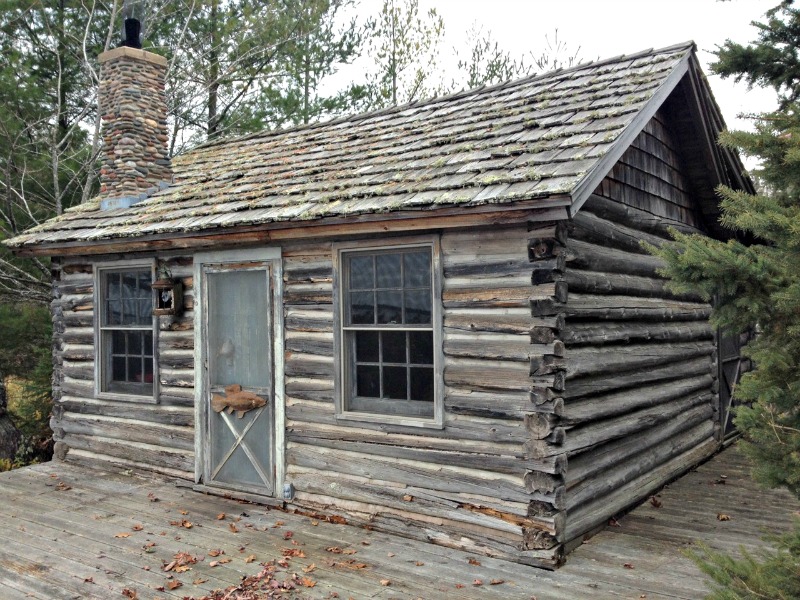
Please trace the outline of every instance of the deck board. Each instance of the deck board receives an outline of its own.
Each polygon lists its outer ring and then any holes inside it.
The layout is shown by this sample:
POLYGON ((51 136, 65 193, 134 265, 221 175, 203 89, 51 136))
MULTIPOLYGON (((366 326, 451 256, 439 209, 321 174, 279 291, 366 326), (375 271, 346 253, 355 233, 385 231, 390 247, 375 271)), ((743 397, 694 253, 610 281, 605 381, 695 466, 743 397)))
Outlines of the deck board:
POLYGON ((0 597, 50 600, 120 597, 124 588, 136 590, 138 598, 199 598, 212 590, 237 584, 243 576, 258 573, 261 563, 280 560, 285 549, 301 550, 305 556, 291 556, 275 575, 281 581, 296 573, 315 582, 314 588, 298 587, 292 598, 351 598, 358 600, 433 598, 536 598, 540 600, 568 600, 576 598, 647 598, 651 600, 691 600, 707 592, 705 576, 681 553, 699 540, 714 548, 736 552, 740 546, 752 551, 763 546, 762 533, 784 531, 800 505, 788 492, 763 490, 749 479, 745 457, 733 446, 659 492, 660 508, 645 502, 575 550, 561 569, 551 572, 379 532, 225 498, 198 493, 163 476, 56 462, 0 474, 0 597), (162 568, 180 551, 199 558, 189 571, 171 574, 184 585, 174 590, 156 590, 170 581, 162 568), (190 529, 170 524, 186 519, 194 524, 190 529), (211 561, 229 557, 230 562, 211 567, 211 561), (225 552, 215 559, 207 553, 216 548, 225 552), (730 520, 718 521, 717 514, 730 515, 730 520), (353 554, 330 552, 334 546, 353 554))

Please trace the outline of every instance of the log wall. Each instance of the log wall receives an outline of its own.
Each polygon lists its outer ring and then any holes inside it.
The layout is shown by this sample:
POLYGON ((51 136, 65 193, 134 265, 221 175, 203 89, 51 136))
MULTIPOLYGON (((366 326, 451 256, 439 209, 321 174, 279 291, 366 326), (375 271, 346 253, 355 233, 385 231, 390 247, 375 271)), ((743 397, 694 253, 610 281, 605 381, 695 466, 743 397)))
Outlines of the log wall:
MULTIPOLYGON (((96 397, 94 391, 96 350, 94 346, 93 263, 73 258, 53 262, 53 299, 51 306, 54 324, 54 404, 51 422, 55 444, 55 457, 78 461, 103 461, 125 466, 145 468, 187 479, 194 476, 194 423, 193 294, 191 257, 159 257, 158 264, 167 266, 175 278, 180 278, 184 286, 184 312, 179 318, 158 317, 157 358, 159 397, 157 404, 101 399, 96 397)), ((103 261, 124 260, 124 257, 103 257, 103 261)))
POLYGON ((640 246, 640 240, 658 245, 668 238, 667 227, 677 227, 686 231, 700 231, 703 227, 682 174, 678 151, 660 116, 654 118, 571 223, 564 278, 570 297, 562 307, 565 325, 550 336, 563 342, 566 351, 563 422, 569 466, 565 476, 566 518, 565 538, 571 540, 593 529, 714 451, 718 426, 715 335, 707 320, 711 308, 696 296, 672 293, 657 272, 660 263, 640 246))
POLYGON ((331 244, 283 246, 286 370, 287 480, 295 486, 297 504, 323 511, 348 511, 349 518, 387 531, 488 554, 552 567, 559 559, 563 519, 563 500, 557 487, 563 479, 564 457, 558 453, 536 458, 526 452, 532 438, 545 442, 552 433, 553 402, 531 403, 531 369, 559 351, 560 345, 549 342, 531 344, 531 297, 552 298, 556 293, 553 272, 558 266, 554 248, 555 226, 529 231, 527 226, 446 232, 441 235, 445 422, 443 430, 336 420, 334 406, 333 281, 331 244), (528 252, 540 240, 543 248, 528 252))

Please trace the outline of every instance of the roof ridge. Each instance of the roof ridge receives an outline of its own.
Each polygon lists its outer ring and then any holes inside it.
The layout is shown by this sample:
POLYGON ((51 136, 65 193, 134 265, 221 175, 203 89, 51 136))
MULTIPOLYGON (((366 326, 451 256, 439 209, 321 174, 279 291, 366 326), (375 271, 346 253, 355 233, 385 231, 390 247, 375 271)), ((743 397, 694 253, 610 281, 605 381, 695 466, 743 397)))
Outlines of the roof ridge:
POLYGON ((505 88, 512 88, 553 77, 565 75, 589 68, 595 68, 625 60, 633 60, 644 56, 660 54, 681 50, 696 50, 696 43, 692 40, 687 41, 656 49, 651 48, 631 54, 622 54, 614 57, 583 63, 567 68, 561 68, 516 79, 507 80, 493 85, 483 85, 473 88, 455 91, 445 95, 417 100, 403 104, 375 109, 368 111, 337 116, 327 120, 295 125, 287 128, 271 130, 267 129, 240 136, 207 141, 187 151, 189 153, 204 149, 235 142, 247 141, 256 138, 269 138, 301 131, 309 131, 324 127, 334 126, 349 122, 354 123, 385 114, 399 113, 405 110, 422 105, 431 105, 481 93, 495 91, 505 88))

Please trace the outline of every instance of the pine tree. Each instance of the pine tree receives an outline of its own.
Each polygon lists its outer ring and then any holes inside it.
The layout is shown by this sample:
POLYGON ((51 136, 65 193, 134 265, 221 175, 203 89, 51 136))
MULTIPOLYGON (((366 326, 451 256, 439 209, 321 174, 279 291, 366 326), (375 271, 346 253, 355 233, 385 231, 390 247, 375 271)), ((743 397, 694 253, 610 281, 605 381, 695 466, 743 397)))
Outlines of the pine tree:
MULTIPOLYGON (((744 375, 735 392, 742 405, 736 410, 735 423, 745 440, 739 445, 753 461, 753 476, 767 486, 785 487, 800 498, 800 104, 800 65, 795 50, 800 43, 800 14, 789 0, 768 11, 766 22, 758 24, 758 40, 746 46, 728 40, 719 49, 712 70, 723 76, 745 81, 750 85, 771 86, 779 94, 779 110, 755 116, 753 132, 729 132, 722 135, 719 143, 761 160, 754 174, 761 191, 752 195, 723 186, 719 187, 721 224, 732 232, 731 240, 720 241, 701 236, 674 234, 675 243, 654 251, 666 261, 665 271, 676 289, 697 291, 714 304, 712 323, 734 334, 750 330, 756 333, 743 352, 754 361, 754 370, 744 375)), ((778 539, 779 551, 738 560, 707 550, 696 558, 703 569, 712 575, 719 587, 712 598, 798 598, 800 575, 800 527, 778 539)))

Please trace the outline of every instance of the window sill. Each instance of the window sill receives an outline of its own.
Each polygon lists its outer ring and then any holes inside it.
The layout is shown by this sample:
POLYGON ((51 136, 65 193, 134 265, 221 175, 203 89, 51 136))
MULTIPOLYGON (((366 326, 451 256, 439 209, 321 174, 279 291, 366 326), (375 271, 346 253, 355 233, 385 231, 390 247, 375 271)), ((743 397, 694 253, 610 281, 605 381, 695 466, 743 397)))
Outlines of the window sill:
POLYGON ((429 429, 444 429, 444 424, 439 422, 432 418, 424 418, 406 417, 395 415, 386 415, 380 414, 349 411, 347 412, 336 414, 336 421, 367 422, 390 426, 411 427, 429 429))
POLYGON ((95 395, 96 399, 103 400, 119 401, 122 402, 148 404, 158 404, 158 399, 153 396, 138 395, 109 392, 100 392, 95 395))

